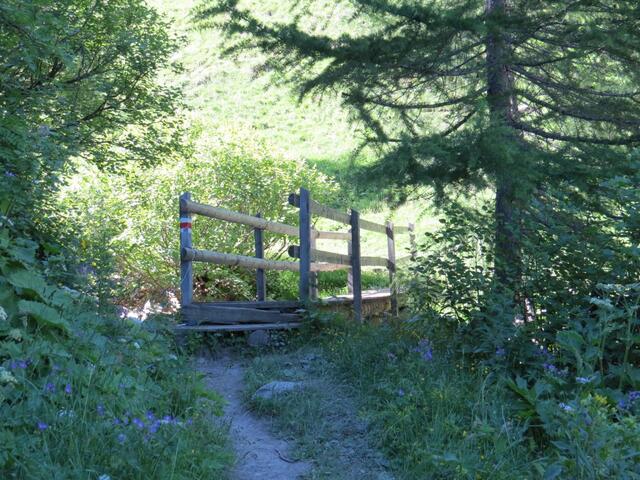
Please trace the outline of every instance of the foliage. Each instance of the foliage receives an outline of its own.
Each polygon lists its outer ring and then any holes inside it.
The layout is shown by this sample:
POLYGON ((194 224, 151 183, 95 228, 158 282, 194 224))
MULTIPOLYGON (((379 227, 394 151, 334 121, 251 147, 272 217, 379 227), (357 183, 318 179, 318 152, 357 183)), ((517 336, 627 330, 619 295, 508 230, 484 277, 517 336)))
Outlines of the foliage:
POLYGON ((0 4, 0 81, 2 85, 0 132, 0 167, 3 179, 0 185, 0 212, 27 226, 37 221, 39 236, 51 221, 52 193, 68 170, 70 158, 80 156, 104 168, 114 168, 123 163, 133 161, 149 164, 159 157, 168 155, 179 147, 177 133, 177 92, 173 87, 160 85, 156 78, 158 72, 170 66, 170 56, 177 46, 176 40, 169 35, 165 21, 142 0, 98 2, 83 0, 39 1, 9 0, 0 4))
POLYGON ((384 452, 390 460, 393 468, 404 478, 470 478, 535 478, 531 475, 535 457, 524 436, 524 426, 510 419, 509 407, 499 389, 492 384, 491 377, 486 370, 476 370, 452 353, 433 348, 433 344, 423 336, 419 328, 344 324, 336 321, 321 336, 323 346, 342 379, 355 388, 360 404, 360 413, 371 422, 384 452))
MULTIPOLYGON (((179 243, 177 209, 178 197, 182 192, 190 191, 195 201, 253 215, 257 213, 270 220, 294 225, 298 223, 297 210, 287 204, 287 194, 304 186, 310 189, 318 200, 329 203, 336 201, 337 188, 334 182, 314 169, 289 160, 273 157, 265 146, 237 145, 211 138, 200 142, 195 156, 161 163, 152 170, 142 170, 132 167, 117 175, 99 174, 87 165, 63 193, 62 202, 65 217, 76 220, 77 226, 67 234, 78 236, 77 253, 79 258, 95 264, 99 274, 113 274, 117 284, 116 294, 121 297, 167 300, 167 291, 174 292, 178 282, 179 243), (107 242, 107 254, 102 253, 107 242)), ((253 230, 246 226, 195 216, 193 224, 193 241, 196 248, 254 256, 253 230)), ((253 274, 239 269, 218 267, 205 264, 196 264, 195 274, 197 294, 202 298, 247 299, 255 295, 253 274)), ((264 232, 265 246, 268 256, 279 257, 284 254, 284 236, 264 232)))
POLYGON ((219 475, 230 460, 223 433, 210 422, 210 414, 220 412, 221 398, 207 390, 196 375, 188 372, 185 361, 174 354, 170 341, 160 325, 148 328, 98 313, 92 299, 66 287, 59 287, 48 280, 42 261, 36 259, 37 243, 18 236, 7 226, 8 220, 4 216, 0 237, 0 471, 3 478, 181 478, 208 478, 219 475))
POLYGON ((297 2, 296 13, 285 19, 236 0, 203 0, 194 15, 200 26, 221 29, 234 41, 229 50, 257 49, 268 56, 266 63, 299 88, 301 96, 318 92, 339 96, 366 131, 365 143, 379 148, 379 161, 368 170, 373 184, 400 187, 394 192, 401 200, 407 193, 404 187, 429 184, 443 197, 450 186, 494 188, 494 288, 502 298, 505 318, 510 315, 521 289, 523 243, 529 236, 521 223, 533 200, 544 201, 546 187, 553 188, 567 178, 576 177, 573 185, 582 195, 589 195, 586 185, 601 177, 602 169, 624 169, 626 147, 640 144, 637 129, 640 119, 637 101, 638 68, 634 52, 640 47, 636 2, 553 2, 460 0, 453 2, 354 0, 341 2, 330 22, 333 28, 326 31, 312 18, 319 1, 297 2))

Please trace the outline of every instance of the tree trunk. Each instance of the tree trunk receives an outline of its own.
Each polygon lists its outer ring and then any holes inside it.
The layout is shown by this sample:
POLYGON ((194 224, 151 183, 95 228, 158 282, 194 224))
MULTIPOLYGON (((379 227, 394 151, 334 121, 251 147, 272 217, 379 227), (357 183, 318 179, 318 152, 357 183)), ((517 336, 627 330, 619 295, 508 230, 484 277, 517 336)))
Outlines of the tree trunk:
POLYGON ((507 11, 507 0, 486 0, 486 12, 489 30, 487 38, 487 98, 490 110, 492 127, 498 132, 495 153, 499 158, 494 159, 496 167, 495 175, 496 187, 495 210, 495 276, 499 290, 503 293, 509 292, 516 294, 521 268, 519 223, 518 219, 517 198, 518 194, 517 177, 512 159, 514 146, 519 145, 517 133, 511 126, 516 114, 516 104, 513 93, 513 80, 507 64, 509 52, 508 39, 503 27, 507 11))

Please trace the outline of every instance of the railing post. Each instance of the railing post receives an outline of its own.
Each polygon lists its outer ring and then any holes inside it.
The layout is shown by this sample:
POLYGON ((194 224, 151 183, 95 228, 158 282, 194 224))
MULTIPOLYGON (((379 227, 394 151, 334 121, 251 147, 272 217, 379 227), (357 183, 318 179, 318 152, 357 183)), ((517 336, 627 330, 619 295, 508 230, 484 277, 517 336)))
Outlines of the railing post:
MULTIPOLYGON (((266 301, 266 284, 265 269, 256 269, 256 279, 257 301, 266 301)), ((255 250, 255 258, 264 259, 264 247, 263 230, 258 228, 254 228, 255 250)), ((261 214, 257 212, 256 217, 261 219, 261 214)))
POLYGON ((359 220, 359 212, 353 209, 352 208, 350 217, 351 233, 351 263, 353 287, 353 301, 354 317, 357 322, 362 322, 362 296, 361 273, 360 233, 359 220))
POLYGON ((299 221, 300 253, 300 267, 299 290, 300 301, 306 304, 309 300, 310 292, 311 244, 311 224, 310 201, 310 193, 307 189, 301 188, 300 191, 299 221))
POLYGON ((415 236, 415 226, 413 223, 409 223, 408 226, 409 233, 410 247, 410 257, 412 261, 416 259, 417 253, 416 241, 415 236))
POLYGON ((396 276, 396 256, 395 252, 394 229, 393 224, 390 220, 386 225, 386 229, 388 249, 388 268, 390 284, 390 293, 391 311, 393 315, 398 316, 399 312, 398 307, 398 292, 396 276))
MULTIPOLYGON (((353 294, 353 269, 350 265, 347 271, 347 288, 348 294, 353 294)), ((349 257, 353 256, 352 255, 352 242, 350 239, 347 243, 348 253, 349 257)))
MULTIPOLYGON (((313 272, 313 270, 310 274, 310 298, 314 301, 318 299, 318 272, 313 272)), ((310 248, 315 250, 316 246, 316 238, 312 234, 310 241, 310 248)))
POLYGON ((180 197, 180 250, 181 254, 180 269, 180 278, 181 306, 186 306, 191 304, 193 300, 193 276, 192 261, 184 259, 182 254, 185 248, 192 248, 192 214, 185 211, 184 203, 191 200, 191 194, 185 191, 180 197))

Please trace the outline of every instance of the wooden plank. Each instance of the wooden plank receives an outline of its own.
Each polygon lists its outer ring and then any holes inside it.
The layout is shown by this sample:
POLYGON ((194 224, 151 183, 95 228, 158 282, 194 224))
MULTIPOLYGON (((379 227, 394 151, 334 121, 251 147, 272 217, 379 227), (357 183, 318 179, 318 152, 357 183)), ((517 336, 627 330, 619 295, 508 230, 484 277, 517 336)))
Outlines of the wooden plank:
POLYGON ((312 238, 321 239, 333 240, 337 240, 350 241, 350 234, 347 232, 336 232, 324 231, 312 230, 312 238))
POLYGON ((353 303, 354 317, 357 322, 362 322, 362 287, 361 283, 360 244, 359 212, 352 209, 350 217, 351 231, 352 238, 351 241, 352 245, 351 262, 353 281, 353 303))
POLYGON ((302 322, 287 322, 285 323, 274 323, 252 324, 224 325, 207 325, 191 326, 183 324, 175 326, 173 331, 180 332, 206 332, 245 331, 262 330, 285 329, 290 329, 302 327, 302 322))
POLYGON ((362 229, 382 234, 386 234, 386 227, 383 225, 377 223, 362 219, 361 218, 359 222, 361 230, 362 229))
MULTIPOLYGON (((265 301, 266 297, 266 283, 265 270, 259 267, 256 271, 256 299, 259 301, 265 301)), ((254 228, 255 252, 255 258, 264 259, 264 252, 263 231, 262 229, 254 228)), ((261 219, 261 215, 259 212, 256 217, 261 219)))
POLYGON ((398 303, 396 269, 395 246, 394 229, 393 223, 389 221, 386 228, 387 232, 388 260, 388 267, 391 295, 391 311, 393 315, 398 316, 399 312, 398 303))
POLYGON ((275 323, 300 320, 300 316, 295 314, 286 313, 282 313, 278 311, 263 310, 247 308, 217 306, 192 304, 186 306, 181 309, 181 314, 189 324, 211 323, 226 324, 247 323, 251 322, 262 323, 275 323))
POLYGON ((246 225, 275 233, 294 236, 298 236, 298 229, 294 226, 271 221, 245 214, 221 208, 198 203, 190 201, 186 201, 181 200, 181 208, 186 212, 198 214, 211 218, 246 225))
POLYGON ((309 301, 310 293, 310 282, 311 260, 310 254, 311 246, 311 240, 310 236, 311 230, 310 197, 310 193, 307 189, 301 188, 299 198, 299 217, 300 257, 299 296, 301 302, 306 303, 309 301))
POLYGON ((410 227, 406 226, 394 226, 394 232, 396 235, 401 234, 406 234, 411 232, 410 227))
MULTIPOLYGON (((317 215, 334 221, 350 225, 350 216, 349 214, 321 204, 312 200, 310 202, 310 210, 313 215, 317 215)), ((386 227, 383 225, 363 219, 359 220, 360 228, 367 230, 383 234, 386 234, 386 227)), ((293 206, 299 207, 300 203, 300 196, 295 194, 289 194, 289 203, 293 206)))
MULTIPOLYGON (((180 278, 181 306, 189 305, 193 299, 193 272, 192 261, 181 256, 180 263, 180 278)), ((192 221, 192 217, 190 213, 183 210, 182 206, 184 201, 189 201, 191 197, 190 192, 185 192, 180 197, 180 208, 179 212, 180 224, 180 244, 181 252, 185 249, 192 247, 192 230, 191 225, 192 221)))
MULTIPOLYGON (((349 255, 341 254, 314 249, 311 249, 311 256, 312 262, 322 262, 335 265, 342 265, 347 267, 351 265, 351 260, 349 255)), ((361 256, 361 266, 375 266, 388 268, 388 259, 381 257, 361 256)), ((300 250, 298 246, 293 245, 288 247, 288 254, 293 258, 299 258, 300 250)))
POLYGON ((299 263, 295 262, 275 261, 240 255, 222 253, 213 251, 192 249, 187 248, 182 250, 182 257, 189 260, 194 261, 218 264, 220 265, 239 266, 256 269, 261 268, 267 270, 276 270, 299 271, 299 263))
MULTIPOLYGON (((309 205, 311 213, 331 220, 349 225, 350 219, 349 214, 321 204, 313 200, 310 200, 309 205)), ((294 194, 289 194, 289 204, 296 207, 300 207, 301 201, 300 195, 294 194)))
POLYGON ((296 310, 301 308, 302 304, 297 301, 263 301, 265 302, 257 301, 216 301, 212 302, 193 302, 192 305, 213 306, 220 306, 232 308, 239 307, 259 309, 270 310, 296 310))

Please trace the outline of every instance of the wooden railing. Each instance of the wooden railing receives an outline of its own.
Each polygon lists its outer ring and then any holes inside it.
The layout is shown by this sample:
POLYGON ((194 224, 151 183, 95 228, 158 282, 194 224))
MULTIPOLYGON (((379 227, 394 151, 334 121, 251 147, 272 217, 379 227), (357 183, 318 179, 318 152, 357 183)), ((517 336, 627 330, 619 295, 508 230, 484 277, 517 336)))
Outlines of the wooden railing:
MULTIPOLYGON (((266 302, 266 289, 265 270, 285 270, 299 272, 299 297, 303 304, 318 298, 317 272, 346 269, 348 273, 348 288, 353 297, 354 316, 358 321, 362 320, 362 286, 361 275, 362 267, 385 267, 389 273, 392 312, 398 313, 398 288, 396 278, 397 263, 405 259, 396 259, 395 234, 410 234, 411 252, 407 259, 415 254, 414 226, 410 224, 406 227, 394 227, 391 221, 383 225, 360 218, 358 211, 352 209, 347 213, 323 205, 312 199, 309 191, 302 188, 299 194, 289 194, 289 204, 299 208, 299 227, 263 219, 260 215, 253 216, 203 204, 192 201, 190 193, 184 193, 180 198, 181 307, 185 310, 193 306, 193 273, 192 262, 206 262, 221 265, 240 266, 256 270, 257 300, 253 305, 258 308, 272 302, 266 302), (193 214, 254 227, 255 257, 231 254, 193 248, 191 228, 193 214), (299 245, 293 245, 288 248, 289 255, 300 261, 280 261, 264 259, 263 230, 299 238, 299 245), (387 235, 387 258, 361 255, 360 230, 365 230, 387 235), (351 226, 349 232, 322 231, 312 228, 312 216, 317 216, 351 226), (316 242, 320 239, 348 241, 348 255, 316 249, 316 242)), ((226 314, 222 303, 198 304, 200 309, 205 305, 216 310, 216 319, 237 318, 240 313, 237 309, 226 314)), ((267 317, 256 312, 255 317, 267 317)))

